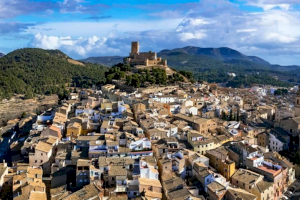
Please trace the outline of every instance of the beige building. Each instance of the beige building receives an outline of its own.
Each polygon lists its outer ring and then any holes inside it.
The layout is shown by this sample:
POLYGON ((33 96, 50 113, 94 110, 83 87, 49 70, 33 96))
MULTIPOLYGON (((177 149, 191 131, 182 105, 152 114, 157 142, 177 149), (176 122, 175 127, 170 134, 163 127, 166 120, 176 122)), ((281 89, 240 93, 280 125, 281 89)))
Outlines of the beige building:
POLYGON ((274 193, 273 182, 269 182, 264 180, 264 176, 261 175, 256 173, 249 170, 241 169, 239 169, 231 178, 231 184, 236 186, 247 191, 248 192, 257 196, 257 200, 264 200, 273 199, 274 195, 274 193))
POLYGON ((226 187, 221 184, 217 182, 213 182, 211 183, 207 186, 208 190, 207 192, 209 200, 223 200, 226 193, 226 187))
POLYGON ((43 168, 44 174, 49 174, 51 171, 51 165, 54 161, 53 157, 53 149, 55 145, 55 143, 53 144, 47 143, 49 142, 39 141, 36 147, 35 148, 35 152, 29 154, 29 165, 32 166, 36 166, 36 167, 40 166, 43 168))
POLYGON ((201 134, 207 134, 209 130, 213 130, 217 128, 217 124, 214 120, 210 119, 202 118, 196 116, 192 116, 192 117, 186 115, 180 114, 176 114, 174 115, 173 115, 175 119, 179 120, 183 120, 187 122, 188 122, 189 125, 193 127, 193 129, 197 131, 201 134))
POLYGON ((7 163, 3 162, 4 163, 0 163, 0 192, 2 191, 2 187, 4 183, 5 177, 8 173, 8 168, 7 163))
POLYGON ((66 137, 77 138, 79 137, 77 136, 80 136, 82 131, 82 127, 80 123, 76 122, 72 122, 74 123, 70 123, 67 127, 67 130, 66 137))
POLYGON ((145 197, 148 199, 162 199, 162 186, 159 180, 155 179, 140 178, 138 179, 139 185, 139 193, 145 192, 145 197))

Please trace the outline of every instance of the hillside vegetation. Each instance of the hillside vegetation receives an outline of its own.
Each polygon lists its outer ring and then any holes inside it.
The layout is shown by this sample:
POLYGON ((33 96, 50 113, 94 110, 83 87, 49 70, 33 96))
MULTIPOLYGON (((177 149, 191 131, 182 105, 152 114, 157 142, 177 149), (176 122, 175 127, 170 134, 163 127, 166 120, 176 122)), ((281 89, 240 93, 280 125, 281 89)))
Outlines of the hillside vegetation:
POLYGON ((106 82, 105 75, 107 68, 103 66, 89 63, 84 65, 74 62, 70 63, 71 58, 70 58, 59 50, 46 50, 30 48, 25 48, 14 51, 1 58, 0 59, 0 98, 10 98, 14 93, 19 94, 25 94, 25 98, 32 98, 36 94, 59 94, 61 97, 67 93, 66 86, 68 85, 80 87, 88 87, 106 82))
POLYGON ((119 56, 105 56, 103 57, 91 57, 84 59, 81 60, 82 62, 87 63, 92 63, 99 64, 111 67, 112 66, 113 66, 119 63, 123 63, 123 57, 119 56))
POLYGON ((111 68, 105 74, 107 78, 107 82, 109 83, 113 80, 124 80, 126 84, 126 85, 131 86, 136 88, 145 87, 152 85, 164 85, 173 84, 177 82, 185 82, 193 79, 192 73, 186 72, 185 71, 175 72, 170 75, 168 75, 165 69, 153 67, 144 69, 140 69, 137 71, 133 67, 119 63, 111 68))
POLYGON ((222 83, 226 82, 228 87, 245 87, 250 86, 253 84, 268 84, 270 85, 286 87, 291 85, 290 83, 278 80, 272 77, 271 75, 281 76, 285 76, 287 72, 277 70, 276 68, 268 64, 264 64, 263 65, 264 61, 256 56, 255 58, 242 55, 243 56, 237 56, 236 50, 234 53, 235 56, 226 54, 221 56, 218 53, 215 57, 211 55, 210 56, 201 54, 200 55, 192 51, 192 55, 184 49, 164 50, 159 53, 162 58, 168 60, 168 65, 173 68, 177 70, 182 70, 188 71, 193 73, 196 80, 212 82, 222 83), (232 73, 236 73, 237 77, 232 77, 227 75, 228 72, 232 73), (250 58, 254 60, 259 61, 260 64, 254 62, 250 60, 250 58), (229 56, 225 60, 226 55, 229 56), (245 59, 241 58, 245 57, 245 59))

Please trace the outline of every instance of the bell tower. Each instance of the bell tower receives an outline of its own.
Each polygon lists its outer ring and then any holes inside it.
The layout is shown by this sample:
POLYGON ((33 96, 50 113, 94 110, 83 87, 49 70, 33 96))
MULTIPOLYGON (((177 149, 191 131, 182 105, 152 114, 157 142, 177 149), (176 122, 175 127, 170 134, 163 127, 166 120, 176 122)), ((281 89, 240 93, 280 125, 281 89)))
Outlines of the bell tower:
POLYGON ((294 101, 295 108, 294 113, 294 117, 299 117, 300 115, 300 85, 299 88, 296 94, 295 103, 294 101))

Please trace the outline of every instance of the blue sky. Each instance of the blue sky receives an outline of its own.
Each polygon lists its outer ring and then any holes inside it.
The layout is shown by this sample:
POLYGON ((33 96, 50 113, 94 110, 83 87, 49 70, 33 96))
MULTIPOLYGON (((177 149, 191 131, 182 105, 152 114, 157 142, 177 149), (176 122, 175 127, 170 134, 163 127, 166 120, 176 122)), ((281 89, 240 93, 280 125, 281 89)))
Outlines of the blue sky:
POLYGON ((300 64, 300 0, 191 0, 94 0, 0 0, 0 52, 8 53, 18 48, 31 47, 50 49, 59 49, 76 59, 92 56, 117 55, 127 55, 130 49, 130 42, 134 40, 140 41, 141 49, 146 51, 150 50, 157 51, 185 46, 212 47, 229 47, 240 51, 245 54, 259 56, 271 62, 285 65, 300 64))

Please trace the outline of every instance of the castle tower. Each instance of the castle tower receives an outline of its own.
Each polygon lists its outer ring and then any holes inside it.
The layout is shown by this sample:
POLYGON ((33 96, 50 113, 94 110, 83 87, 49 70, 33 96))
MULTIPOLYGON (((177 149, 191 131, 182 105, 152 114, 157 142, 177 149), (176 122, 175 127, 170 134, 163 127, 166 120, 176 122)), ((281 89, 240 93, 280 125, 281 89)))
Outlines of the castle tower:
POLYGON ((131 53, 139 53, 139 42, 132 42, 131 47, 131 53))

